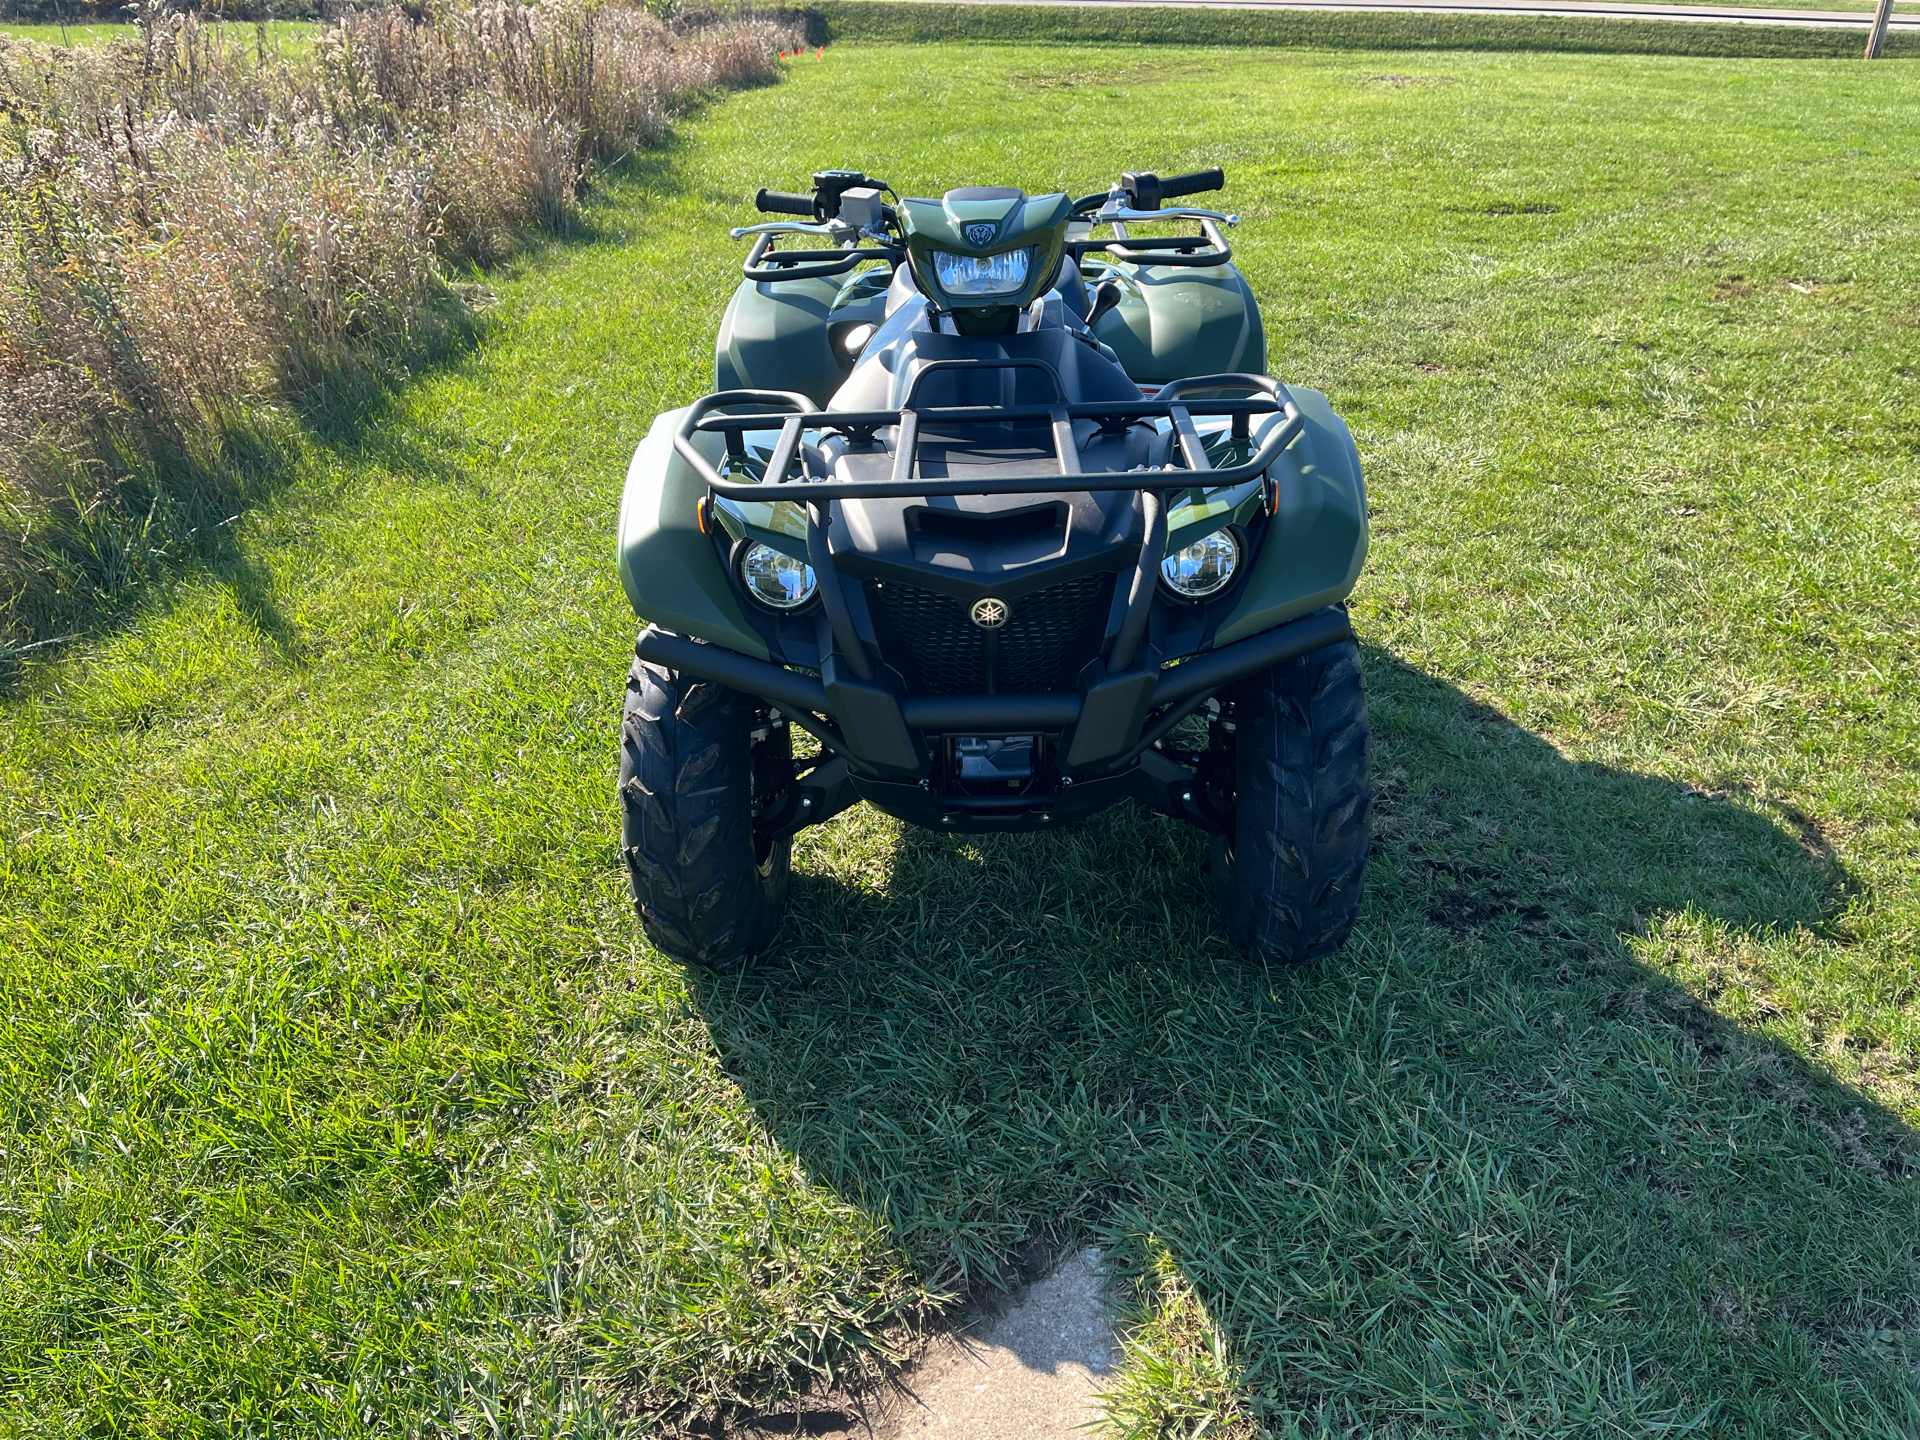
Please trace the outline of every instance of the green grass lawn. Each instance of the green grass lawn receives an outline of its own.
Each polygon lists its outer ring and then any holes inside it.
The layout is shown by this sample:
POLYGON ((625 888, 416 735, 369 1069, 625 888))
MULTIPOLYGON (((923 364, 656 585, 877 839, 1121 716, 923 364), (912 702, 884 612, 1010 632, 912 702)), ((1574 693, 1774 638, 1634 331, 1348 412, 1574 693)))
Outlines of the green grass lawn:
MULTIPOLYGON (((102 45, 112 39, 137 39, 140 27, 131 23, 30 24, 0 21, 0 35, 10 35, 52 45, 102 45)), ((322 27, 318 22, 290 21, 269 21, 264 26, 268 44, 278 53, 300 52, 322 27)), ((262 27, 253 22, 231 21, 208 21, 206 26, 224 38, 237 37, 250 44, 262 27)))
POLYGON ((74 24, 68 25, 9 22, 0 23, 0 34, 38 41, 45 44, 66 45, 86 45, 101 44, 116 38, 130 38, 137 33, 137 26, 127 23, 74 24))
POLYGON ((1044 1245, 1101 1242, 1139 1293, 1115 1414, 1137 1436, 1191 1435, 1209 1414, 1279 1435, 1911 1437, 1920 1426, 1919 702, 1920 94, 1905 63, 959 48, 836 50, 685 125, 675 143, 605 187, 580 238, 507 278, 475 341, 379 403, 305 428, 271 488, 132 622, 23 673, 0 715, 0 1428, 17 1435, 655 1434, 665 1415, 871 1373, 952 1297, 1008 1280, 1044 1245), (622 468, 653 413, 701 392, 751 192, 852 163, 913 194, 987 180, 1085 193, 1127 168, 1180 170, 1224 164, 1239 257, 1266 307, 1275 373, 1326 390, 1353 423, 1369 473, 1375 546, 1355 601, 1376 723, 1377 847, 1359 930, 1339 961, 1300 975, 1249 972, 1213 923, 1201 836, 1128 808, 1058 838, 939 838, 857 810, 804 837, 779 952, 741 975, 692 974, 647 949, 626 907, 612 794, 619 697, 634 627, 612 573, 622 468))
MULTIPOLYGON (((1476 14, 1317 10, 1255 5, 1238 8, 1180 8, 1147 0, 1121 5, 977 3, 973 0, 807 0, 813 30, 840 42, 865 44, 992 43, 1125 47, 1165 45, 1300 49, 1603 53, 1802 59, 1861 59, 1872 0, 1758 0, 1770 8, 1856 10, 1859 23, 1834 26, 1716 21, 1674 23, 1656 18, 1570 14, 1549 16, 1488 11, 1476 14)), ((1886 37, 1885 56, 1898 57, 1920 51, 1920 39, 1897 27, 1886 37)))

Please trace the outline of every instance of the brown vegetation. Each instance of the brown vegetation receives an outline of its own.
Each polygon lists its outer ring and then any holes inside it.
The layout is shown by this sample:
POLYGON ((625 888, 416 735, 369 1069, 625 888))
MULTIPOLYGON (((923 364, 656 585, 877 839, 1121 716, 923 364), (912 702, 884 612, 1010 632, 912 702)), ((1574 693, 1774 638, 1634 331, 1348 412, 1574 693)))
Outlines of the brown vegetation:
POLYGON ((418 19, 394 6, 348 14, 292 60, 216 33, 191 16, 149 12, 135 39, 71 51, 0 36, 0 655, 48 639, 86 606, 126 593, 159 556, 235 502, 226 441, 264 403, 307 396, 348 362, 405 346, 450 268, 493 263, 568 220, 591 168, 658 139, 670 118, 703 90, 773 79, 778 51, 798 40, 776 24, 748 18, 677 30, 638 9, 541 0, 430 8, 418 19))

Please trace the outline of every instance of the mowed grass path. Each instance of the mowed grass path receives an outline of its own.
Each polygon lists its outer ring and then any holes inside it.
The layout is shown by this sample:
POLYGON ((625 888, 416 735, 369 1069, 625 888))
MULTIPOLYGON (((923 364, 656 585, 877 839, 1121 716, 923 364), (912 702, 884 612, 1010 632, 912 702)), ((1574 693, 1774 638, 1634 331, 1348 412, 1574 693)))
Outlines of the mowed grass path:
POLYGON ((1139 1288, 1134 1351, 1114 1408, 1135 1435, 1183 1435, 1211 1414, 1281 1434, 1911 1436, 1920 1425, 1920 1199, 1916 724, 1920 92, 1907 65, 1428 55, 954 49, 836 51, 687 125, 676 144, 605 188, 581 240, 506 280, 478 343, 357 421, 305 440, 290 482, 134 623, 28 675, 0 718, 0 1424, 19 1435, 599 1434, 869 1370, 948 1297, 1008 1280, 1041 1243, 1100 1241, 1139 1288), (1266 306, 1276 374, 1327 390, 1354 424, 1369 470, 1376 542, 1355 606, 1376 717, 1379 839, 1363 921, 1339 961, 1299 975, 1249 972, 1213 924, 1200 836, 1126 809, 1059 839, 936 838, 858 810, 806 838, 780 950, 742 975, 694 975, 647 950, 626 908, 611 793, 619 696, 634 624, 614 583, 611 535, 624 461, 654 412, 701 392, 751 190, 853 163, 914 194, 987 181, 1087 192, 1128 168, 1180 170, 1224 164, 1239 256, 1266 306))

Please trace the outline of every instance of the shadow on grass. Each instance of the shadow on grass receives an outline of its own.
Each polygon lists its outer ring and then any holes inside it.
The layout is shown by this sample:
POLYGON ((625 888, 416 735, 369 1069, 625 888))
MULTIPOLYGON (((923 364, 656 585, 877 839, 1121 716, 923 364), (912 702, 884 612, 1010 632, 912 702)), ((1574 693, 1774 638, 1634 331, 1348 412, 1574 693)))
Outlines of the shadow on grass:
POLYGON ((486 322, 448 295, 418 316, 406 349, 387 354, 353 353, 316 369, 283 411, 216 413, 190 445, 170 425, 131 418, 95 439, 87 460, 48 451, 45 468, 70 469, 78 480, 71 494, 106 494, 40 526, 27 559, 35 572, 21 579, 21 595, 0 612, 0 625, 25 633, 29 641, 20 651, 0 648, 0 696, 17 687, 38 662, 58 659, 60 643, 110 633, 185 574, 209 575, 229 587, 239 608, 286 661, 299 663, 303 649, 294 628, 279 611, 269 575, 238 542, 233 524, 311 472, 309 449, 370 455, 365 436, 384 437, 390 463, 431 468, 425 448, 401 440, 397 428, 378 424, 408 377, 456 362, 471 351, 486 322), (91 473, 103 469, 122 477, 116 485, 103 488, 91 473))
MULTIPOLYGON (((454 478, 460 442, 410 418, 406 425, 387 423, 407 385, 419 377, 475 364, 490 325, 484 276, 477 272, 417 311, 404 338, 315 362, 278 411, 236 411, 211 417, 203 437, 188 445, 169 424, 131 416, 93 438, 86 455, 50 451, 43 457, 49 491, 83 497, 109 492, 104 502, 75 499, 70 517, 37 526, 27 558, 35 573, 17 577, 0 571, 0 699, 15 691, 36 667, 59 660, 64 644, 113 632, 185 575, 206 575, 229 587, 237 605, 285 661, 300 664, 304 649, 295 629, 279 611, 269 575, 237 541, 233 523, 314 472, 314 455, 399 473, 454 478), (122 477, 116 485, 102 487, 102 472, 122 477)), ((622 236, 609 206, 591 202, 556 231, 528 235, 523 251, 491 273, 497 276, 552 263, 574 250, 622 236)), ((600 190, 679 193, 684 142, 672 134, 652 150, 633 153, 602 173, 600 190)))
POLYGON ((1115 810, 1065 836, 964 839, 906 830, 880 886, 799 877, 777 958, 696 984, 699 1002, 729 1070, 777 1138, 818 1178, 885 1219, 931 1289, 964 1292, 1008 1283, 1023 1244, 1095 1237, 1136 1278, 1167 1256, 1227 1347, 1213 1362, 1190 1324, 1185 1352, 1159 1356, 1165 1402, 1200 1386, 1209 1363, 1241 1404, 1284 1432, 1560 1435, 1690 1425, 1700 1434, 1914 1434, 1920 1411, 1914 1344, 1920 1325, 1920 1150, 1904 1124, 1782 1048, 1724 1021, 1639 958, 1652 949, 1730 957, 1820 942, 1848 884, 1830 852, 1755 808, 1651 777, 1574 762, 1459 692, 1376 651, 1368 655, 1380 800, 1368 899, 1354 940, 1335 962, 1293 974, 1249 969, 1214 925, 1201 836, 1139 810, 1115 810))

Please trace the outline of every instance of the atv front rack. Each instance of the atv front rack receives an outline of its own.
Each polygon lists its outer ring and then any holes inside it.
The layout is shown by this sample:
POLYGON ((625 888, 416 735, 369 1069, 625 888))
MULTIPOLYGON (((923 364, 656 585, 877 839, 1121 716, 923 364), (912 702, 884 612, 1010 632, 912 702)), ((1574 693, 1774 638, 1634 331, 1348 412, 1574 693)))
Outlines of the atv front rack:
POLYGON ((691 406, 674 438, 675 449, 720 497, 743 501, 792 499, 805 505, 839 499, 1141 490, 1162 494, 1169 490, 1234 485, 1264 475, 1303 429, 1303 417, 1285 387, 1270 377, 1248 374, 1220 374, 1170 382, 1149 399, 1069 402, 1058 372, 1043 360, 1025 358, 935 361, 917 370, 903 405, 896 410, 840 411, 814 409, 808 397, 792 392, 735 389, 708 395, 691 406), (921 432, 1044 420, 1050 424, 1057 469, 975 479, 915 478, 921 432), (1088 474, 1080 471, 1072 421, 1094 419, 1106 433, 1119 434, 1138 422, 1166 418, 1176 434, 1185 465, 1088 474), (924 378, 939 371, 1039 370, 1052 382, 1057 400, 1045 405, 915 407, 914 402, 924 378), (892 477, 884 481, 838 481, 806 474, 801 441, 805 431, 844 435, 851 444, 867 446, 886 428, 895 428, 892 477), (1252 416, 1283 414, 1248 461, 1228 467, 1211 466, 1193 417, 1231 416, 1233 438, 1249 439, 1252 416), (697 433, 723 433, 731 462, 745 461, 745 432, 779 431, 762 480, 728 480, 692 442, 697 433), (1253 399, 1205 398, 1205 391, 1258 390, 1253 399), (790 407, 776 412, 722 413, 746 405, 790 407), (801 477, 787 478, 800 459, 801 477))
POLYGON ((1166 551, 1166 491, 1234 485, 1260 477, 1269 514, 1277 511, 1278 487, 1266 474, 1305 426, 1300 410, 1280 382, 1262 375, 1231 373, 1172 381, 1150 398, 1069 403, 1057 369, 1036 357, 934 361, 916 371, 900 409, 877 411, 816 411, 806 397, 792 392, 735 390, 708 395, 690 408, 674 438, 676 450, 720 497, 758 503, 791 497, 809 514, 807 549, 837 646, 855 680, 871 682, 873 674, 840 589, 827 537, 827 503, 837 499, 1119 491, 1142 491, 1147 532, 1131 579, 1127 613, 1107 662, 1111 674, 1129 671, 1147 627, 1154 583, 1166 551), (922 429, 945 431, 1044 419, 1049 426, 1055 450, 1054 469, 974 479, 915 478, 922 429), (1075 419, 1094 419, 1105 432, 1123 434, 1136 423, 1161 417, 1170 423, 1186 463, 1114 472, 1082 473, 1073 428, 1075 419), (929 374, 1038 371, 1052 383, 1056 401, 1046 405, 915 407, 914 401, 929 374), (891 478, 884 481, 838 481, 808 476, 800 440, 806 431, 843 434, 854 445, 874 445, 882 428, 895 428, 891 478), (1250 441, 1253 415, 1283 415, 1247 462, 1214 468, 1194 423, 1194 415, 1230 417, 1233 437, 1250 441), (763 473, 768 479, 745 481, 726 479, 692 440, 699 433, 722 433, 733 464, 746 460, 745 433, 778 428, 779 435, 763 473), (718 413, 740 405, 792 406, 780 412, 718 413), (1206 391, 1256 390, 1250 399, 1207 398, 1206 391), (802 478, 788 479, 797 459, 802 478))
MULTIPOLYGON (((1167 492, 1264 480, 1269 514, 1277 510, 1277 482, 1266 474, 1304 428, 1304 417, 1282 384, 1264 375, 1222 374, 1171 382, 1150 398, 1069 402, 1054 367, 1025 358, 936 361, 918 370, 899 409, 855 412, 814 409, 806 396, 785 392, 736 389, 707 396, 690 408, 674 437, 675 449, 718 496, 741 501, 793 500, 808 516, 806 548, 833 643, 816 676, 651 628, 639 640, 640 657, 758 696, 824 742, 849 784, 897 813, 935 800, 924 792, 927 735, 1058 732, 1065 787, 1085 785, 1072 805, 1064 792, 1048 803, 1064 816, 1105 787, 1130 787, 1150 804, 1218 833, 1222 817, 1204 812, 1191 774, 1157 756, 1154 747, 1183 717, 1240 677, 1351 635, 1344 611, 1321 611, 1217 650, 1165 667, 1145 640, 1154 590, 1167 545, 1167 492), (849 607, 828 539, 830 502, 845 499, 1064 492, 1139 491, 1146 531, 1127 586, 1125 615, 1104 663, 1087 667, 1077 693, 909 695, 871 662, 849 607), (965 479, 917 477, 919 437, 1011 422, 1046 422, 1054 444, 1053 465, 1030 473, 965 479), (1152 419, 1168 422, 1186 463, 1116 472, 1081 472, 1074 421, 1090 419, 1111 435, 1152 419), (924 378, 942 371, 1038 370, 1051 380, 1056 400, 1044 405, 916 406, 924 378), (870 481, 834 480, 810 475, 801 441, 806 433, 843 435, 853 446, 871 447, 888 427, 895 430, 890 478, 870 481), (1279 416, 1244 464, 1213 466, 1194 419, 1225 416, 1235 438, 1251 443, 1255 416, 1279 416), (760 481, 728 478, 696 443, 696 436, 722 434, 733 466, 744 468, 746 433, 772 431, 779 435, 760 481), (1254 391, 1251 398, 1225 398, 1220 391, 1254 391)), ((927 823, 996 824, 948 797, 927 823)), ((820 793, 810 819, 824 818, 853 792, 820 793)))

